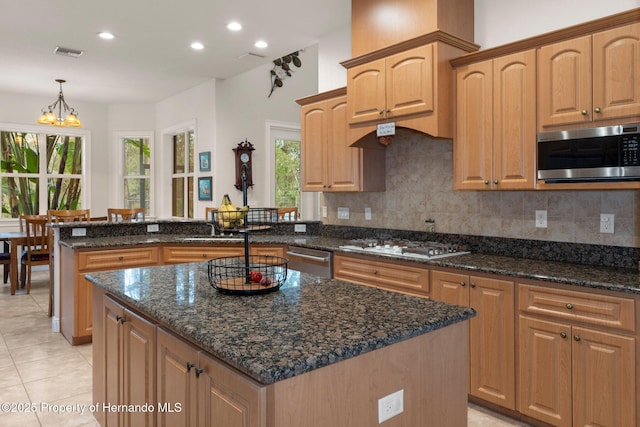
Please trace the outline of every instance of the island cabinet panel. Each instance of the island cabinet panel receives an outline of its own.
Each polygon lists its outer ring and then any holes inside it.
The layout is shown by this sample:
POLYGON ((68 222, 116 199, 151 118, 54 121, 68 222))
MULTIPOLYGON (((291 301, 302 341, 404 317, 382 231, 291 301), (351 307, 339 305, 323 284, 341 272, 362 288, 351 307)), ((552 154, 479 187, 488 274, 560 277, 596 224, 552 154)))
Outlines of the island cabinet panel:
POLYGON ((266 392, 265 388, 236 372, 189 344, 158 327, 158 369, 157 373, 158 391, 158 401, 172 404, 174 411, 158 411, 158 426, 231 427, 265 427, 266 409, 266 392))
POLYGON ((540 131, 569 126, 574 127, 586 124, 629 122, 636 121, 640 118, 640 22, 544 46, 539 51, 538 127, 540 131))
POLYGON ((378 258, 334 254, 334 278, 351 282, 410 294, 425 297, 429 296, 429 269, 414 263, 409 263, 398 261, 382 261, 378 258))
POLYGON ((468 353, 466 344, 462 344, 468 335, 468 322, 461 322, 417 337, 297 376, 269 385, 274 406, 270 405, 267 415, 270 427, 332 426, 369 427, 381 424, 385 426, 428 426, 467 427, 467 401, 466 394, 468 353), (382 423, 378 423, 378 399, 403 389, 404 403, 404 412, 382 423))
POLYGON ((518 319, 519 339, 518 354, 519 368, 518 381, 519 387, 518 412, 556 427, 596 425, 605 427, 638 425, 638 397, 636 386, 638 379, 637 357, 638 349, 635 312, 638 302, 633 298, 623 298, 597 293, 584 293, 536 285, 518 284, 519 315, 518 319))
POLYGON ((94 250, 74 250, 65 246, 60 246, 61 259, 60 264, 60 285, 61 289, 60 308, 60 322, 61 332, 72 345, 77 345, 92 342, 92 286, 85 278, 85 274, 96 271, 113 270, 134 267, 157 265, 159 261, 159 249, 154 246, 144 246, 124 249, 94 250))
POLYGON ((432 299, 454 304, 472 307, 478 314, 471 319, 469 339, 470 356, 469 361, 470 369, 469 394, 476 397, 511 410, 515 409, 515 353, 514 300, 515 286, 512 281, 494 278, 469 275, 452 271, 431 270, 432 299))
POLYGON ((155 426, 156 399, 155 388, 156 328, 153 323, 128 310, 122 305, 99 291, 96 296, 97 316, 96 338, 93 345, 94 363, 94 401, 103 406, 95 414, 103 427, 112 426, 155 426), (144 407, 153 406, 148 410, 127 410, 119 409, 119 405, 138 405, 144 407))

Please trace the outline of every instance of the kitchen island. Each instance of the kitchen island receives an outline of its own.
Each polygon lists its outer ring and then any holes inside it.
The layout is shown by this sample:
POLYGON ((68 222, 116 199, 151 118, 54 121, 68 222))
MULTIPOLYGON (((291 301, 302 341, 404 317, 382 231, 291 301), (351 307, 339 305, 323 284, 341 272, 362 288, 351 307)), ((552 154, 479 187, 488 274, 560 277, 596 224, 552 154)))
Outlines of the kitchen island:
MULTIPOLYGON (((155 411, 107 411, 96 415, 104 426, 107 419, 143 424, 186 425, 224 419, 224 426, 347 426, 352 427, 378 425, 379 399, 402 390, 402 412, 384 423, 389 426, 420 426, 427 420, 437 426, 466 426, 468 366, 468 320, 476 314, 472 309, 290 271, 287 282, 279 291, 264 295, 236 296, 222 294, 211 287, 207 275, 207 263, 184 264, 93 273, 86 276, 93 285, 94 401, 125 405, 118 408, 138 408, 145 404, 155 405, 155 411)), ((394 405, 382 404, 391 412, 394 405)))

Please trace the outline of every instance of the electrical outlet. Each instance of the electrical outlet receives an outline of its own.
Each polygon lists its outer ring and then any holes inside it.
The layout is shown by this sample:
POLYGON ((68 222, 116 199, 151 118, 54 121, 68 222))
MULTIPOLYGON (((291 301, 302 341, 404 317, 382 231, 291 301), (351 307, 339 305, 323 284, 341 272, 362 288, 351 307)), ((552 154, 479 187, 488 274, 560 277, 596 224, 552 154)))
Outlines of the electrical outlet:
POLYGON ((364 210, 365 216, 365 220, 371 220, 372 218, 371 208, 367 207, 365 207, 365 212, 364 210))
POLYGON ((545 210, 536 210, 535 213, 535 224, 536 228, 547 228, 547 211, 545 210))
POLYGON ((326 206, 322 206, 322 217, 325 218, 328 216, 328 211, 326 206))
POLYGON ((86 228, 72 228, 72 236, 75 237, 81 237, 86 236, 86 228))
POLYGON ((159 224, 148 224, 146 228, 147 230, 147 232, 158 232, 159 230, 159 224))
POLYGON ((306 224, 295 224, 294 227, 294 232, 299 233, 306 233, 306 224))
POLYGON ((600 217, 600 233, 604 233, 613 234, 614 232, 614 221, 615 215, 613 214, 601 214, 600 217))
POLYGON ((349 208, 347 207, 338 207, 337 210, 337 218, 340 219, 349 219, 349 208))
POLYGON ((378 401, 378 423, 380 424, 389 419, 393 417, 402 413, 404 409, 403 404, 403 394, 404 390, 402 389, 398 391, 381 398, 378 401))

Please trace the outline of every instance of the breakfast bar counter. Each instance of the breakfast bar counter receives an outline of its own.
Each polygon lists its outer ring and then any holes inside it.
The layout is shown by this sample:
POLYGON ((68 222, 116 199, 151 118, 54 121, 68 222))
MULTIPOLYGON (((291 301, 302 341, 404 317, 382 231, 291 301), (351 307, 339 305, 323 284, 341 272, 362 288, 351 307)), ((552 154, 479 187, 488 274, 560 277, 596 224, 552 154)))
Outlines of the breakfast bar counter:
MULTIPOLYGON (((113 299, 132 313, 156 326, 159 340, 161 334, 168 334, 189 344, 264 391, 270 423, 255 425, 293 426, 333 425, 372 425, 377 423, 378 399, 400 390, 404 392, 404 412, 398 416, 411 420, 443 418, 443 425, 466 425, 467 362, 468 358, 467 321, 476 314, 472 309, 330 279, 324 279, 290 270, 287 281, 278 291, 260 295, 241 296, 222 294, 210 285, 207 274, 207 262, 90 273, 86 278, 94 284, 94 376, 104 378, 107 363, 97 352, 105 353, 104 338, 108 322, 100 305, 103 299, 113 299), (354 421, 342 424, 344 419, 354 421)), ((94 399, 106 398, 100 389, 94 399)), ((160 402, 162 386, 157 384, 160 402)), ((158 368, 163 364, 159 353, 158 368)))

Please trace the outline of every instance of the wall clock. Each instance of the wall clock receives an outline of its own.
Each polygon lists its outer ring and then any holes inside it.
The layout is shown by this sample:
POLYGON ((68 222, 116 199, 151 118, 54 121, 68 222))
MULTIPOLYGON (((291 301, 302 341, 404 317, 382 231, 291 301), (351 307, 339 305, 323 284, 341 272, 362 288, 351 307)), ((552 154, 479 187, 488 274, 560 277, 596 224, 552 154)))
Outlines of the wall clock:
POLYGON ((237 147, 233 149, 235 155, 235 159, 236 181, 235 186, 238 190, 242 190, 242 181, 243 171, 245 171, 247 180, 247 188, 253 186, 252 175, 252 164, 251 159, 252 153, 255 149, 251 143, 246 140, 243 142, 239 143, 237 147))

